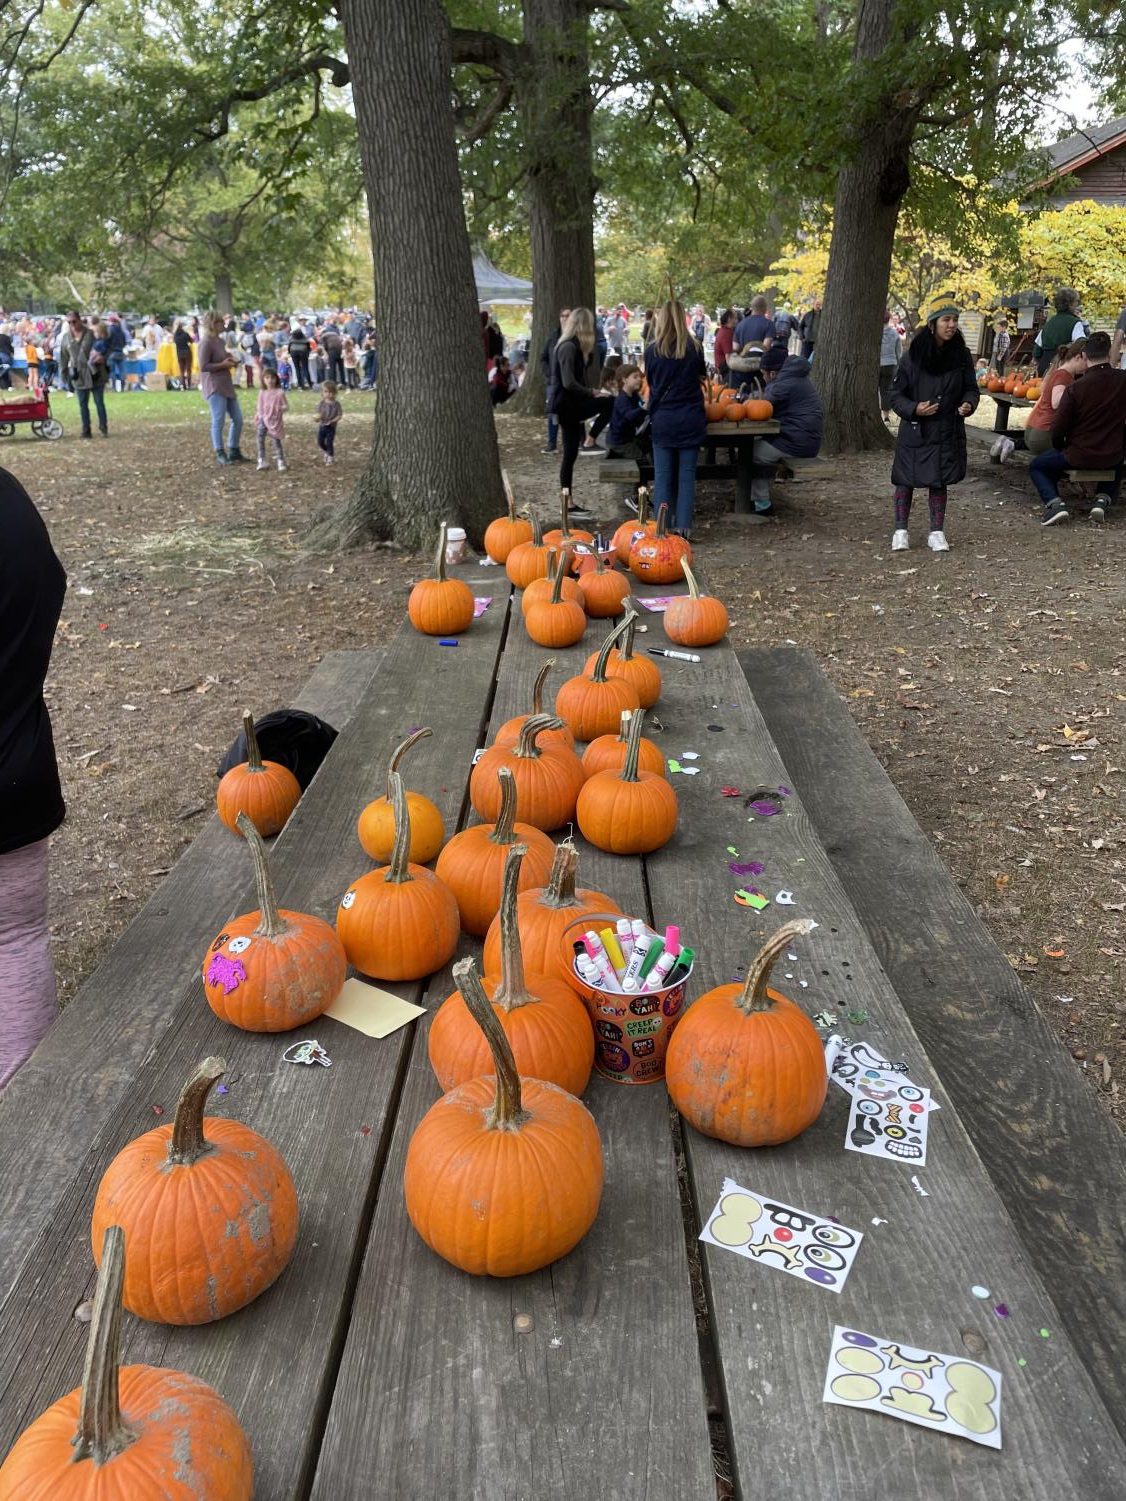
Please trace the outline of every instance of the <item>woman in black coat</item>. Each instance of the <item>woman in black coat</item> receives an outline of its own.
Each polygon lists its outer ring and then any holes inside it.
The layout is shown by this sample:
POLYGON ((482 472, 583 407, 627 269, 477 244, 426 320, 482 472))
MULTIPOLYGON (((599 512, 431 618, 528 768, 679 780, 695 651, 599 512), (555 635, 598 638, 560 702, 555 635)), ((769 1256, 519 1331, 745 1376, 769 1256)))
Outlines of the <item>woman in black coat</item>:
POLYGON ((931 314, 925 327, 916 334, 900 363, 892 384, 891 406, 900 419, 893 469, 895 516, 892 551, 909 549, 908 521, 914 487, 927 487, 930 516, 929 549, 938 552, 950 550, 944 531, 948 487, 964 478, 967 467, 965 419, 978 407, 979 394, 973 360, 958 327, 958 309, 948 305, 931 314))

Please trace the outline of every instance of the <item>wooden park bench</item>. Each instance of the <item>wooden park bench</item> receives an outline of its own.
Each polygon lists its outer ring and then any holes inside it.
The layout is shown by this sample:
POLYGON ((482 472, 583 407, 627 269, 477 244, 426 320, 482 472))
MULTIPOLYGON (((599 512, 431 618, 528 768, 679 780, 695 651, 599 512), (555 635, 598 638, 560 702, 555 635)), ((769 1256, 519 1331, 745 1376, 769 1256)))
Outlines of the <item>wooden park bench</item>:
MULTIPOLYGON (((751 684, 726 643, 694 663, 663 659, 664 689, 648 732, 697 776, 673 775, 681 810, 675 839, 649 858, 615 858, 581 845, 579 880, 661 927, 675 920, 699 954, 693 992, 727 981, 785 916, 810 916, 819 924, 776 982, 811 1010, 867 1017, 848 1027, 935 1092, 928 1161, 913 1184, 910 1166, 842 1152, 849 1098, 833 1084, 816 1125, 785 1146, 749 1153, 681 1126, 661 1084, 633 1088, 594 1078, 585 1096, 602 1132, 607 1180, 596 1225, 571 1254, 540 1274, 503 1281, 463 1276, 425 1249, 405 1215, 401 1178, 409 1135, 438 1093, 426 1059, 426 1024, 453 984, 449 968, 423 985, 386 987, 426 1003, 428 1016, 380 1042, 323 1017, 308 1028, 334 1060, 329 1070, 281 1063, 289 1038, 238 1032, 216 1020, 202 996, 199 958, 226 916, 255 906, 242 844, 209 826, 204 860, 190 851, 79 995, 0 1103, 0 1453, 38 1412, 78 1382, 86 1328, 72 1316, 93 1285, 88 1225, 93 1191, 109 1158, 171 1106, 193 1066, 211 1053, 228 1058, 230 1091, 208 1107, 246 1121, 283 1151, 296 1180, 303 1218, 294 1259, 273 1288, 237 1315, 197 1329, 124 1322, 124 1358, 184 1368, 219 1387, 251 1435, 259 1501, 408 1496, 713 1501, 718 1450, 741 1496, 987 1498, 1120 1500, 1126 1468, 1121 1243, 1122 1147, 998 954, 963 904, 813 664, 794 653, 748 661, 751 684), (1003 1371, 1001 1452, 821 1401, 833 1324, 983 1361, 1003 1371), (695 1240, 726 1179, 864 1231, 865 1242, 839 1296, 695 1240), (760 914, 735 904, 728 846, 767 865, 759 887, 795 898, 760 914), (762 787, 792 789, 779 816, 749 821, 744 799, 762 787)), ((472 754, 504 719, 526 710, 544 653, 529 640, 497 574, 471 583, 494 602, 453 649, 405 629, 378 661, 336 668, 352 712, 327 693, 304 700, 341 726, 340 737, 272 850, 282 903, 331 917, 348 882, 367 866, 353 834, 357 810, 381 786, 387 755, 408 727, 430 723, 439 732, 413 751, 409 782, 438 801, 450 830, 463 823, 472 754)), ((592 621, 582 644, 557 653, 554 683, 577 671, 606 628, 592 621)), ((646 645, 663 645, 661 615, 647 614, 646 645)))

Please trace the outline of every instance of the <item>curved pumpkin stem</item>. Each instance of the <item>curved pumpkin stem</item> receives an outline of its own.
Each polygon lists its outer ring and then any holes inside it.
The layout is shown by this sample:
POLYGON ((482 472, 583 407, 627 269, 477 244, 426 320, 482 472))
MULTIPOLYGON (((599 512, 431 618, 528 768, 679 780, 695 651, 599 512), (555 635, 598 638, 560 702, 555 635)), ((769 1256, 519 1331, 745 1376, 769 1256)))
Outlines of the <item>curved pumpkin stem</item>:
POLYGON ((525 507, 522 513, 530 520, 533 532, 532 541, 533 546, 539 548, 543 546, 543 534, 542 527, 536 514, 532 511, 530 507, 525 507))
POLYGON ((509 851, 504 868, 500 909, 501 963, 501 976, 500 983, 492 998, 494 1005, 499 1005, 508 1012, 534 1002, 536 998, 527 990, 517 915, 517 904, 521 866, 527 851, 527 845, 514 844, 509 851))
POLYGON ((418 743, 423 739, 433 735, 432 729, 424 727, 415 731, 394 750, 388 764, 387 801, 391 801, 391 790, 390 773, 398 771, 403 757, 418 743))
POLYGON ((689 590, 690 599, 698 600, 701 596, 698 583, 688 561, 687 555, 680 558, 681 567, 689 590))
POLYGON ((539 899, 540 905, 552 908, 570 908, 578 905, 576 898, 576 886, 578 854, 572 839, 568 837, 556 847, 548 883, 539 899))
POLYGON ((176 1107, 173 1129, 167 1153, 167 1164, 189 1166, 214 1148, 204 1138, 203 1124, 205 1104, 210 1091, 227 1070, 227 1063, 223 1058, 211 1057, 204 1060, 185 1084, 176 1107))
POLYGON ((506 470, 502 466, 501 473, 502 485, 505 497, 507 510, 507 517, 511 522, 517 519, 516 513, 514 492, 506 470))
POLYGON ((606 669, 612 649, 625 632, 629 624, 630 616, 627 601, 627 609, 624 617, 607 635, 600 650, 593 670, 591 674, 591 680, 598 683, 607 682, 606 669))
POLYGON ((247 743, 247 769, 254 772, 263 771, 264 767, 256 734, 253 716, 249 709, 244 709, 242 719, 244 735, 247 743))
POLYGON ((555 664, 556 660, 553 656, 547 660, 538 673, 533 686, 532 702, 533 714, 537 715, 543 713, 543 691, 547 676, 555 664))
POLYGON ((117 1225, 106 1227, 85 1356, 77 1430, 72 1441, 74 1461, 90 1459, 99 1467, 128 1448, 140 1436, 124 1423, 119 1404, 119 1374, 122 1303, 121 1299, 125 1268, 125 1243, 122 1229, 117 1225))
POLYGON ((483 1033, 492 1055, 496 1077, 496 1093, 493 1106, 485 1115, 486 1130, 519 1130, 529 1117, 522 1107, 520 1079, 510 1043, 483 988, 473 958, 465 958, 453 966, 453 978, 464 1003, 483 1033))
POLYGON ((633 603, 631 598, 624 600, 624 632, 622 644, 619 650, 619 659, 624 662, 632 659, 633 655, 634 637, 636 624, 640 618, 639 613, 633 603))
POLYGON ((753 961, 742 991, 734 1004, 745 1014, 772 1009, 773 1003, 766 992, 773 966, 782 952, 791 941, 812 931, 816 925, 811 919, 803 918, 791 920, 775 931, 765 942, 753 961))
POLYGON ((393 806, 395 837, 390 863, 384 880, 389 884, 402 884, 414 880, 409 871, 409 854, 411 839, 411 827, 408 801, 402 778, 398 772, 392 771, 389 776, 390 800, 393 806))
POLYGON ((629 709, 625 709, 621 711, 618 738, 619 742, 626 743, 628 742, 630 724, 633 717, 633 711, 629 709))
POLYGON ((667 534, 667 526, 669 511, 667 504, 662 503, 658 511, 656 536, 663 539, 667 534))
POLYGON ((515 837, 514 832, 515 817, 517 805, 517 791, 514 775, 508 766, 501 766, 497 773, 500 786, 500 805, 497 818, 488 836, 489 840, 495 844, 509 846, 513 845, 515 837))
POLYGON ((638 491, 638 514, 637 518, 639 526, 644 527, 649 518, 650 490, 646 485, 640 485, 638 491))
POLYGON ((635 782, 639 780, 638 769, 639 753, 645 711, 639 709, 633 716, 629 724, 626 739, 627 751, 619 779, 628 782, 635 782))
POLYGON ((447 524, 443 521, 440 526, 439 540, 435 564, 435 571, 434 576, 437 581, 447 582, 446 563, 447 524))
POLYGON ((553 715, 545 714, 534 714, 526 719, 521 728, 517 744, 511 753, 518 758, 538 759, 543 753, 536 742, 538 736, 548 730, 564 729, 563 721, 553 715))
POLYGON ((561 602, 563 580, 569 573, 570 558, 573 552, 573 543, 566 541, 558 551, 557 561, 555 571, 552 577, 552 585, 549 603, 556 604, 561 602))
POLYGON ((242 834, 251 853, 259 910, 259 923, 254 931, 255 935, 273 939, 288 931, 289 924, 280 914, 275 890, 269 868, 264 842, 256 827, 244 812, 239 811, 236 821, 237 827, 242 834))

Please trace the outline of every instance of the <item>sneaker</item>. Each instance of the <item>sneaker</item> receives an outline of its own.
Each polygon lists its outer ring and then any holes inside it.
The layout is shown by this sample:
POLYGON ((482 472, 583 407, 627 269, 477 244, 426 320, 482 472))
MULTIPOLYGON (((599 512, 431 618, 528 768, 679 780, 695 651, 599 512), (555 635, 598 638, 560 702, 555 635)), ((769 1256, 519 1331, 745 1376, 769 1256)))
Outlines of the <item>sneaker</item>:
POLYGON ((891 551, 902 551, 909 550, 910 546, 908 529, 894 530, 891 545, 891 551))
POLYGON ((592 457, 602 459, 607 457, 607 451, 595 445, 580 448, 580 455, 587 457, 592 457))
POLYGON ((568 508, 568 514, 571 519, 581 521, 589 521, 594 519, 594 512, 585 506, 572 504, 568 508))
POLYGON ((546 445, 539 451, 545 455, 553 455, 558 451, 555 445, 546 445))
POLYGON ((764 517, 769 517, 774 515, 775 509, 772 503, 769 503, 764 506, 755 506, 755 514, 764 517))
POLYGON ((1062 501, 1058 498, 1046 504, 1042 523, 1044 527, 1069 520, 1069 513, 1062 501))
POLYGON ((1090 520, 1096 522, 1101 522, 1105 520, 1106 513, 1112 503, 1109 497, 1100 493, 1094 497, 1089 514, 1090 520))
POLYGON ((630 512, 635 515, 639 514, 639 503, 636 495, 628 495, 623 498, 623 506, 630 512))
POLYGON ((939 530, 935 530, 928 533, 927 545, 930 550, 937 552, 944 552, 949 550, 949 544, 943 531, 939 530))
POLYGON ((333 464, 333 456, 326 453, 324 461, 326 466, 329 466, 333 464))
POLYGON ((228 451, 227 459, 229 463, 236 463, 247 462, 246 456, 241 453, 240 449, 237 447, 228 451))
POLYGON ((998 462, 1004 464, 1014 451, 1016 446, 1015 441, 1007 437, 1002 439, 1000 444, 998 462))
POLYGON ((990 450, 990 461, 999 463, 1003 444, 1006 440, 1002 437, 995 440, 990 450))
POLYGON ((277 470, 282 473, 287 472, 288 466, 284 460, 279 459, 277 462, 277 470))
POLYGON ((259 459, 257 462, 256 468, 259 473, 267 470, 269 466, 265 459, 259 459))

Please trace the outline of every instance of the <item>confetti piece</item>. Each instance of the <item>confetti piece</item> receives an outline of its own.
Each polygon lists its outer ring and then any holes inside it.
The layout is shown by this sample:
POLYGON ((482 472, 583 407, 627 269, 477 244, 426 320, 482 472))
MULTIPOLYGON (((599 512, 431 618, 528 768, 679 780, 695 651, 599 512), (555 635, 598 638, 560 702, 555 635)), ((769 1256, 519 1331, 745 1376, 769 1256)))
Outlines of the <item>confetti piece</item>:
POLYGON ((1021 1357, 1023 1358, 1018 1358, 1017 1365, 1022 1368, 1027 1366, 1027 1362, 1025 1358, 1021 1357))
POLYGON ((815 1025, 819 1027, 835 1027, 836 1023, 836 1018, 830 1013, 826 1011, 821 1011, 815 1015, 812 1019, 815 1025))
POLYGON ((725 787, 721 789, 721 796, 728 798, 737 798, 741 796, 741 790, 735 787, 725 787))
POLYGON ((725 727, 717 724, 710 724, 706 726, 706 730, 713 732, 722 732, 725 727))
POLYGON ((475 599, 474 618, 479 618, 487 609, 492 601, 492 596, 480 596, 475 599))
POLYGON ((778 892, 774 899, 776 904, 786 906, 795 904, 793 891, 783 890, 778 892))
POLYGON ((994 1312, 996 1316, 1006 1318, 1010 1316, 1010 1312, 1006 1304, 1000 1303, 994 1306, 994 1312))
POLYGON ((876 1226, 889 1223, 889 1221, 878 1216, 871 1219, 871 1225, 876 1226))
POLYGON ((973 1297, 980 1300, 984 1300, 990 1298, 990 1290, 982 1285, 973 1285, 970 1290, 973 1297))
POLYGON ((229 1086, 225 1084, 219 1084, 216 1088, 216 1095, 226 1095, 229 1091, 229 1086))
POLYGON ((693 751, 690 751, 681 753, 681 759, 691 761, 699 760, 699 754, 693 751))
POLYGON ((858 1025, 864 1023, 868 1018, 868 1014, 866 1010, 862 1009, 847 1012, 847 1019, 854 1024, 858 1025))
POLYGON ((757 800, 748 805, 752 812, 758 816, 764 818, 774 816, 782 812, 773 802, 769 802, 762 800, 757 800))
POLYGON ((674 597, 651 597, 638 600, 642 607, 654 613, 661 613, 665 610, 674 597))
POLYGON ((762 862, 757 861, 741 862, 734 861, 729 863, 729 871, 736 876, 756 876, 762 874, 765 868, 762 862))
POLYGON ((1048 1340, 1051 1336, 1050 1330, 1046 1328, 1041 1328, 1039 1332, 1040 1337, 1048 1340))
POLYGON ((739 853, 738 849, 732 846, 727 846, 727 853, 733 856, 737 857, 739 853))
POLYGON ((742 889, 734 893, 734 899, 737 904, 751 907, 759 912, 769 905, 769 900, 761 893, 742 889))
POLYGON ((670 773, 678 773, 683 770, 679 761, 674 759, 669 759, 667 763, 670 773))
POLYGON ((157 1116, 163 1116, 164 1112, 163 1106, 154 1103, 151 1107, 152 1113, 157 1116))
POLYGON ((930 1197, 929 1193, 923 1188, 917 1175, 912 1175, 911 1181, 917 1193, 923 1197, 930 1197))

